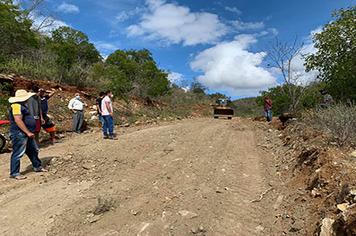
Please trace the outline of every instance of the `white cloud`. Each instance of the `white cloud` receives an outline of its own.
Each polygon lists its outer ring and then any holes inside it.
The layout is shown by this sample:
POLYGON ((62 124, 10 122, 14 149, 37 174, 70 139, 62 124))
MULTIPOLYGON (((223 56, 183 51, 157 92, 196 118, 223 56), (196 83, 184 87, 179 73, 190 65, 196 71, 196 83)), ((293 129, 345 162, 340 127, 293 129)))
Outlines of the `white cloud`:
POLYGON ((179 85, 183 81, 184 77, 182 74, 175 72, 170 72, 168 75, 168 80, 173 84, 179 85))
POLYGON ((250 96, 258 94, 258 92, 274 85, 276 85, 276 78, 267 70, 261 66, 263 60, 267 54, 264 52, 255 53, 248 51, 249 47, 258 41, 254 35, 240 35, 230 42, 223 42, 201 52, 194 58, 190 65, 193 70, 203 72, 203 75, 199 76, 198 80, 210 89, 217 90, 227 90, 233 95, 250 96))
POLYGON ((143 11, 143 8, 136 7, 135 9, 128 11, 122 11, 115 17, 118 22, 124 22, 135 16, 143 11))
POLYGON ((116 44, 100 41, 96 42, 94 42, 94 43, 96 47, 99 51, 103 50, 112 51, 118 49, 118 46, 114 45, 116 44))
POLYGON ((205 12, 193 12, 187 7, 172 3, 167 3, 162 0, 146 0, 147 10, 141 18, 139 24, 132 25, 127 28, 129 36, 144 36, 149 39, 154 40, 160 40, 176 44, 183 43, 183 45, 193 45, 211 43, 217 42, 221 37, 227 33, 227 26, 220 22, 218 15, 205 12))
POLYGON ((64 2, 58 6, 57 11, 65 13, 79 13, 80 11, 78 6, 64 2))
POLYGON ((238 15, 241 15, 243 13, 236 7, 232 7, 226 6, 225 9, 227 11, 229 11, 238 15))
POLYGON ((102 41, 97 41, 95 42, 94 43, 95 47, 97 48, 104 60, 112 53, 120 47, 115 43, 113 43, 102 41))
POLYGON ((262 22, 244 22, 237 20, 235 21, 233 21, 232 24, 237 30, 242 30, 240 31, 247 30, 259 30, 264 28, 265 26, 266 25, 262 22))

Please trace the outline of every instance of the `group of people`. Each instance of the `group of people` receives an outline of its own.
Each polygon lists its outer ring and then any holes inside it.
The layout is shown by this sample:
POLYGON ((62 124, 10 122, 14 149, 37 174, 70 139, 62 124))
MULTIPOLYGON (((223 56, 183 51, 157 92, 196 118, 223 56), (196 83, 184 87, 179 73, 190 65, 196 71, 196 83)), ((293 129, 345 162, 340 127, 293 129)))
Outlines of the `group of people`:
POLYGON ((10 164, 10 177, 16 179, 24 179, 26 178, 20 175, 20 160, 24 154, 27 154, 32 164, 34 171, 39 172, 47 172, 47 170, 42 167, 42 163, 38 156, 39 150, 39 135, 41 128, 50 134, 50 139, 51 143, 55 143, 55 134, 56 130, 55 125, 48 116, 48 100, 54 95, 54 91, 46 91, 36 86, 32 86, 32 92, 28 92, 25 90, 17 90, 14 97, 9 98, 10 107, 9 111, 10 127, 10 136, 12 143, 12 152, 10 164))
MULTIPOLYGON (((98 116, 100 122, 102 126, 103 136, 104 139, 108 139, 115 140, 114 126, 113 113, 113 108, 112 101, 113 95, 110 90, 106 92, 101 92, 96 100, 96 104, 98 116)), ((86 105, 83 101, 79 93, 76 93, 74 98, 69 101, 68 108, 73 112, 72 127, 72 131, 79 134, 82 131, 84 122, 84 109, 86 105)))
MULTIPOLYGON (((16 91, 15 96, 9 98, 10 107, 9 111, 10 129, 10 136, 12 143, 12 151, 10 165, 10 177, 19 180, 27 178, 20 174, 20 160, 25 153, 28 156, 32 164, 34 171, 39 172, 47 172, 39 158, 39 135, 42 127, 49 134, 51 143, 55 144, 55 135, 56 129, 54 124, 49 117, 48 112, 49 111, 48 100, 56 93, 53 91, 47 91, 34 85, 31 92, 21 89, 16 91)), ((113 95, 111 91, 102 92, 96 100, 96 104, 98 112, 99 119, 102 125, 103 138, 106 139, 116 140, 114 130, 113 107, 112 101, 113 95)), ((68 108, 73 112, 72 127, 72 131, 76 133, 81 133, 84 122, 84 109, 86 105, 79 93, 76 93, 74 98, 69 101, 68 108)))
MULTIPOLYGON (((113 94, 110 90, 106 92, 101 92, 96 100, 96 105, 99 119, 102 125, 103 137, 105 139, 110 139, 114 140, 115 138, 114 128, 113 111, 113 107, 112 102, 113 94)), ((68 107, 73 113, 72 128, 73 132, 77 133, 81 133, 83 127, 84 119, 84 109, 86 105, 82 100, 80 94, 76 93, 74 98, 69 101, 68 107)))

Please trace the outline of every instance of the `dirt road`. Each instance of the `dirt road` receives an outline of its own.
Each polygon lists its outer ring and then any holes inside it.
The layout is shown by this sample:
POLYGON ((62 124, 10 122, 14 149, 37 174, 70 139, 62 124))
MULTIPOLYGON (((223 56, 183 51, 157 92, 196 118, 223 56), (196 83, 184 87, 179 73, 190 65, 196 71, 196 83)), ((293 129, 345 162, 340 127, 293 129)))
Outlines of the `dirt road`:
MULTIPOLYGON (((260 149, 258 143, 267 135, 265 131, 259 130, 252 121, 237 119, 230 121, 224 120, 199 119, 182 121, 157 127, 119 131, 119 141, 101 140, 99 131, 72 137, 55 146, 42 149, 40 154, 43 159, 50 164, 50 173, 41 175, 27 171, 28 179, 21 182, 8 179, 8 168, 9 154, 1 154, 0 163, 0 235, 97 235, 104 236, 127 235, 281 235, 281 231, 274 222, 276 213, 273 204, 278 194, 272 189, 279 184, 275 177, 273 159, 270 154, 260 149)), ((22 164, 23 171, 30 164, 24 157, 22 164)))

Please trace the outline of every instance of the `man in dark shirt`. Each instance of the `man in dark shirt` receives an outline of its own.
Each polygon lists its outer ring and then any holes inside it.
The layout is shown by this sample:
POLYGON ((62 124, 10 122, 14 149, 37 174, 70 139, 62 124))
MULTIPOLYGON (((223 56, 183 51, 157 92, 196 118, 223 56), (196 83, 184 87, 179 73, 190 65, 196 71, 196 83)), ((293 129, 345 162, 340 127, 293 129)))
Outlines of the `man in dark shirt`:
POLYGON ((12 105, 9 111, 10 125, 10 136, 12 143, 12 152, 10 166, 10 177, 19 180, 27 178, 20 175, 20 160, 24 154, 27 154, 32 164, 34 171, 39 172, 47 172, 47 170, 43 169, 41 161, 38 156, 38 149, 34 133, 36 129, 36 122, 33 116, 29 111, 28 106, 28 99, 34 95, 33 93, 29 93, 24 90, 18 90, 14 97, 9 98, 9 103, 12 105))
POLYGON ((41 124, 44 124, 44 121, 42 116, 41 107, 41 103, 39 95, 39 88, 38 86, 34 86, 32 87, 33 95, 27 101, 27 105, 30 113, 34 118, 36 122, 36 128, 34 131, 35 139, 38 145, 39 145, 39 135, 41 128, 41 124))
POLYGON ((98 115, 99 120, 101 123, 103 127, 104 124, 104 120, 102 116, 102 108, 101 108, 103 97, 104 99, 105 94, 104 92, 100 92, 99 96, 96 100, 96 104, 98 115))
POLYGON ((56 140, 55 141, 55 136, 56 130, 55 125, 49 117, 48 114, 49 108, 48 104, 48 100, 55 94, 55 91, 50 91, 48 92, 43 89, 40 89, 39 91, 39 95, 41 103, 41 107, 42 117, 44 121, 43 125, 42 123, 42 127, 50 136, 50 140, 52 144, 54 144, 56 140))

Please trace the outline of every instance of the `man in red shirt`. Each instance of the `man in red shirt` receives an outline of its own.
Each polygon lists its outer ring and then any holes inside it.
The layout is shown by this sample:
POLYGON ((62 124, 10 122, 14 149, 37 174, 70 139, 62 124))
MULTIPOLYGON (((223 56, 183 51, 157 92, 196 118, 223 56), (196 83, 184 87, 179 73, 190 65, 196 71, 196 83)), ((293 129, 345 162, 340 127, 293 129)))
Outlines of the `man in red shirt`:
POLYGON ((265 96, 267 97, 264 97, 264 108, 265 116, 268 122, 271 122, 272 120, 272 101, 269 97, 265 96))

